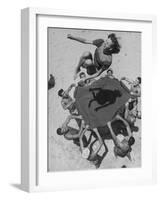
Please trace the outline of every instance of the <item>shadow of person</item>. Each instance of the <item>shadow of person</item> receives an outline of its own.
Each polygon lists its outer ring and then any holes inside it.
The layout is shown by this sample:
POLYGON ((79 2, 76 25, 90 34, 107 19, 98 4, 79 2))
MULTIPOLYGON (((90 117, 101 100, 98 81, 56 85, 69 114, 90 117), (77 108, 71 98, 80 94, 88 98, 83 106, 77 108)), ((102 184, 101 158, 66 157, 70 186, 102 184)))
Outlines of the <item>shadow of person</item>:
POLYGON ((121 92, 118 90, 113 90, 98 88, 90 88, 89 91, 92 92, 93 97, 94 98, 89 101, 88 106, 90 108, 92 103, 95 101, 101 106, 96 107, 95 110, 95 111, 99 111, 98 110, 108 106, 115 103, 117 98, 122 96, 121 92))

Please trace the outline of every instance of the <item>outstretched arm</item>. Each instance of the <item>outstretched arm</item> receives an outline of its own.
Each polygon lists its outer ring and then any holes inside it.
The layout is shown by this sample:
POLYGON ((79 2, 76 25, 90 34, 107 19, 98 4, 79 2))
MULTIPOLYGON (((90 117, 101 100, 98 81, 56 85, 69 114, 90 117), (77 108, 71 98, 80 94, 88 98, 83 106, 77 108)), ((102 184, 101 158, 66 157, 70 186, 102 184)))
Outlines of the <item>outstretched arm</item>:
POLYGON ((78 115, 69 115, 66 119, 61 128, 62 132, 64 132, 69 128, 67 126, 72 119, 82 119, 82 116, 80 115, 76 116, 78 115))
POLYGON ((67 90, 65 92, 66 94, 70 94, 69 93, 73 87, 77 87, 76 86, 73 82, 73 84, 71 84, 67 90))
POLYGON ((132 84, 132 81, 129 79, 125 77, 122 77, 120 81, 124 81, 124 80, 131 84, 132 84))
POLYGON ((87 125, 85 126, 85 124, 84 124, 84 120, 83 119, 81 124, 80 131, 79 131, 79 142, 80 142, 80 150, 81 150, 81 154, 83 152, 84 149, 84 145, 83 145, 83 137, 85 133, 88 130, 89 126, 87 125), (83 130, 83 128, 85 129, 83 130), (85 128, 84 128, 85 127, 85 128))
POLYGON ((128 101, 125 105, 125 109, 124 118, 127 119, 129 113, 129 109, 128 108, 129 103, 128 101))
POLYGON ((69 35, 68 33, 67 38, 73 40, 86 44, 93 44, 93 41, 92 40, 88 40, 80 37, 76 37, 70 34, 69 35))
POLYGON ((119 115, 116 115, 116 119, 120 120, 125 124, 129 138, 132 136, 132 133, 128 122, 119 115))
POLYGON ((103 144, 103 141, 97 129, 98 128, 94 128, 93 130, 96 134, 98 138, 99 142, 99 145, 95 151, 95 154, 97 154, 101 148, 103 144))
POLYGON ((115 134, 112 128, 110 120, 107 124, 108 127, 110 131, 110 133, 112 137, 113 141, 116 146, 117 147, 121 148, 121 142, 120 141, 115 134))

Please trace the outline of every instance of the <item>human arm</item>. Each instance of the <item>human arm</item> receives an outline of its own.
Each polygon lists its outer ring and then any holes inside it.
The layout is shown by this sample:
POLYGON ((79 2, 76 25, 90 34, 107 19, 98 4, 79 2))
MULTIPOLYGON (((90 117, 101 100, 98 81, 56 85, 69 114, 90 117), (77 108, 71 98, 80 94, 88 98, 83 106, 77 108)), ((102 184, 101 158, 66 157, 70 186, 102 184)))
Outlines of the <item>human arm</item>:
POLYGON ((67 38, 73 40, 80 42, 84 44, 93 44, 93 41, 92 40, 88 40, 84 38, 74 36, 70 34, 69 35, 68 33, 67 38))
POLYGON ((131 129, 128 122, 119 115, 116 115, 116 119, 119 120, 120 120, 125 124, 127 131, 129 139, 132 135, 131 129))
POLYGON ((129 113, 129 109, 128 108, 129 103, 128 101, 125 105, 125 109, 124 118, 127 119, 129 113))
POLYGON ((76 84, 72 83, 74 84, 71 84, 67 90, 65 90, 65 93, 68 94, 69 94, 69 93, 73 87, 76 87, 76 84))
POLYGON ((72 119, 82 119, 82 116, 80 115, 69 115, 66 119, 64 123, 62 124, 61 128, 62 132, 64 132, 69 128, 67 126, 72 119))
POLYGON ((108 127, 110 131, 110 133, 112 137, 113 141, 116 146, 117 147, 121 148, 122 146, 120 141, 116 136, 112 128, 110 120, 107 124, 108 127))
POLYGON ((61 127, 61 131, 64 132, 65 132, 69 129, 68 128, 67 126, 72 118, 72 115, 69 115, 64 122, 61 127))
POLYGON ((141 95, 141 93, 135 92, 130 92, 130 94, 134 97, 140 97, 141 95))
POLYGON ((124 80, 131 84, 132 84, 131 80, 125 77, 122 77, 120 81, 124 81, 124 80))
MULTIPOLYGON (((82 154, 84 149, 85 149, 83 143, 83 137, 86 131, 88 130, 89 126, 87 125, 85 126, 84 124, 84 120, 83 123, 81 125, 79 133, 79 136, 80 148, 82 154), (86 128, 83 129, 84 126, 86 128)), ((87 146, 87 148, 88 148, 88 147, 87 146)))
POLYGON ((99 144, 95 150, 94 154, 96 155, 99 151, 101 148, 103 144, 103 141, 97 129, 98 128, 94 128, 93 130, 95 133, 98 139, 99 143, 99 144))
MULTIPOLYGON (((91 149, 90 156, 89 155, 89 160, 92 161, 97 157, 98 153, 104 144, 105 147, 105 145, 96 127, 95 129, 94 127, 93 131, 97 137, 93 142, 88 145, 88 148, 91 149), (93 145, 97 140, 99 143, 99 145, 96 145, 94 149, 90 147, 93 147, 93 145)), ((105 148, 106 150, 106 147, 105 148)))

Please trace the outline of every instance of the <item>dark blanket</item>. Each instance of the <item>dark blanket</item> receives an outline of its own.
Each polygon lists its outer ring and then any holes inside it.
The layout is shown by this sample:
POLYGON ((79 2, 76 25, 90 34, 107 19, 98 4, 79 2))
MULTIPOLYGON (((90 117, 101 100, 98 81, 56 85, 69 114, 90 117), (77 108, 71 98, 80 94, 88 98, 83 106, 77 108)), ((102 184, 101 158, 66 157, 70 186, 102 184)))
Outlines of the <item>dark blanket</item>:
POLYGON ((119 81, 116 79, 111 79, 107 77, 104 77, 95 82, 89 86, 83 87, 78 86, 75 91, 74 96, 76 100, 76 106, 80 115, 82 115, 85 121, 92 129, 95 128, 101 127, 106 125, 108 121, 112 120, 112 119, 120 108, 129 100, 130 96, 130 95, 127 90, 126 90, 121 86, 119 81), (119 91, 120 95, 118 96, 112 94, 115 94, 114 90, 115 91, 119 91), (99 101, 95 100, 94 99, 95 95, 99 97, 99 101), (92 92, 91 89, 95 89, 92 92), (100 89, 103 89, 101 93, 100 89), (109 101, 111 103, 108 105, 109 101), (97 110, 95 109, 100 108, 97 110))

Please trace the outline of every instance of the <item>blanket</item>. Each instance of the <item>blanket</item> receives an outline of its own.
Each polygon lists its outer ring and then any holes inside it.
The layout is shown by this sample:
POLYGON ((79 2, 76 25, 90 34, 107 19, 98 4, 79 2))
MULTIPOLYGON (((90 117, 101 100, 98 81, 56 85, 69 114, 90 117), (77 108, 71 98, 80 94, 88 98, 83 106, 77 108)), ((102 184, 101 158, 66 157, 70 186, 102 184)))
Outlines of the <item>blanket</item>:
POLYGON ((95 128, 101 127, 106 125, 108 121, 111 121, 116 114, 119 109, 122 108, 129 99, 131 97, 129 92, 124 88, 121 85, 119 80, 117 79, 112 79, 108 77, 104 77, 92 83, 91 85, 83 87, 78 86, 75 90, 74 95, 74 97, 76 101, 76 106, 79 113, 83 118, 85 121, 85 123, 89 125, 92 129, 95 128), (119 95, 115 95, 115 93, 119 93, 119 95))

